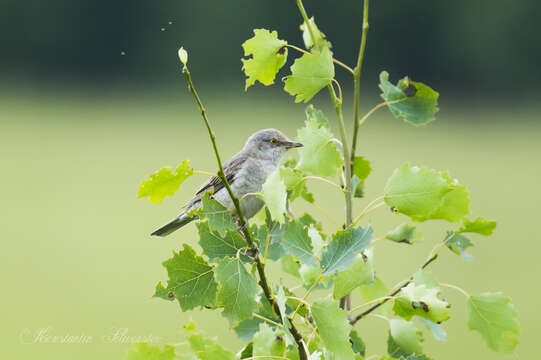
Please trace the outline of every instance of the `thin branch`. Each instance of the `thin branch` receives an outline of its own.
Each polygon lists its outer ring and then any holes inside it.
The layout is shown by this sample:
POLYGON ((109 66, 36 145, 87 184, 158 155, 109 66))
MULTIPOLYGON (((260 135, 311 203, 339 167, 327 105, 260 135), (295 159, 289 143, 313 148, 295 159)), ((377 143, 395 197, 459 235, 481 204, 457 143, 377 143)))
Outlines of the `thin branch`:
POLYGON ((193 170, 194 175, 195 174, 211 176, 212 177, 216 177, 217 175, 213 173, 205 171, 197 170, 193 170))
POLYGON ((353 165, 356 154, 356 148, 358 133, 358 128, 362 123, 357 121, 359 114, 360 88, 360 79, 365 51, 366 46, 367 36, 369 25, 368 21, 369 7, 369 0, 364 0, 363 5, 363 19, 361 41, 357 63, 353 73, 354 81, 354 121, 353 136, 351 152, 351 160, 353 165))
POLYGON ((350 310, 350 313, 354 312, 359 309, 364 307, 381 301, 386 299, 389 300, 393 299, 395 297, 389 296, 385 296, 383 297, 377 298, 365 303, 359 305, 355 307, 350 310))
POLYGON ((256 318, 258 318, 276 326, 283 328, 283 325, 269 319, 256 313, 252 313, 252 316, 256 318))
MULTIPOLYGON (((247 224, 242 212, 239 199, 234 195, 230 186, 225 176, 220 155, 217 147, 215 135, 211 128, 205 109, 191 79, 191 75, 185 63, 182 71, 187 79, 190 92, 192 93, 198 105, 212 144, 219 169, 218 176, 222 181, 235 207, 239 219, 238 221, 246 242, 251 250, 255 250, 255 244, 251 237, 247 224)), ((264 266, 258 254, 254 259, 259 277, 259 284, 272 307, 277 315, 282 319, 282 315, 278 305, 269 286, 267 278, 264 270, 264 266)), ((306 354, 303 350, 303 337, 291 322, 290 331, 294 338, 299 350, 300 360, 308 360, 306 354)))
POLYGON ((464 290, 460 288, 457 286, 451 284, 445 283, 439 283, 439 285, 445 287, 453 289, 463 294, 466 298, 470 298, 470 294, 469 294, 464 290))
MULTIPOLYGON (((401 290, 412 282, 413 277, 410 277, 410 279, 406 281, 394 291, 390 294, 384 299, 371 307, 362 313, 351 319, 350 318, 350 323, 353 327, 359 320, 365 317, 397 295, 401 290)), ((424 269, 434 261, 437 259, 438 255, 437 252, 424 262, 420 269, 424 269)))
POLYGON ((335 83, 338 89, 339 96, 338 97, 339 103, 342 104, 343 102, 342 91, 341 87, 339 83, 336 79, 334 79, 334 78, 330 80, 334 83, 335 83))

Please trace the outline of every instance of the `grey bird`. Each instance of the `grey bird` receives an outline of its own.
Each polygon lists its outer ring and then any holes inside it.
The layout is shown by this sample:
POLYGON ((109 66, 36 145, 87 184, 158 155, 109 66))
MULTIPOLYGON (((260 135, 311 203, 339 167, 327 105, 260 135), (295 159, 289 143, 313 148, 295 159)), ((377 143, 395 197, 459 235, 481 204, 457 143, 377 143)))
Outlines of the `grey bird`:
MULTIPOLYGON (((287 150, 304 146, 300 143, 292 141, 286 136, 276 129, 263 129, 250 136, 246 142, 243 149, 223 164, 224 174, 235 196, 239 199, 247 194, 260 192, 269 174, 277 169, 285 155, 287 150)), ((211 177, 207 182, 203 184, 186 206, 184 211, 165 225, 155 231, 150 235, 161 236, 166 236, 194 220, 198 217, 188 214, 201 207, 201 197, 207 192, 212 192, 211 197, 230 209, 234 209, 234 205, 223 183, 219 177, 211 177)), ((263 201, 254 195, 247 195, 241 203, 241 211, 246 219, 250 218, 256 214, 264 205, 263 201)))

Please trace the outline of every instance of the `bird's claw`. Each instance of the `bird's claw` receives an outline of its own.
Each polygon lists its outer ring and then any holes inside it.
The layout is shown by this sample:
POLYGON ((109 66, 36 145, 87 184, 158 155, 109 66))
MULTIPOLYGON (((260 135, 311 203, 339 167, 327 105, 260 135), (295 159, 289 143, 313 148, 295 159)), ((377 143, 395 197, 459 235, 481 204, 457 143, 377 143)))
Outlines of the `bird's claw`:
POLYGON ((251 248, 249 248, 245 249, 244 254, 244 255, 249 257, 255 260, 259 255, 260 252, 259 251, 257 244, 254 242, 251 248))

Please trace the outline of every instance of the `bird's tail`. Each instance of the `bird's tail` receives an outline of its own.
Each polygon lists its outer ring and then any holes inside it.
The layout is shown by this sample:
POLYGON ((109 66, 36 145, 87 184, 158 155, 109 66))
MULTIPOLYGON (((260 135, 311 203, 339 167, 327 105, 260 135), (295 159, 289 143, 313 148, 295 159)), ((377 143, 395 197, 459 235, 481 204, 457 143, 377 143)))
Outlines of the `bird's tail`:
POLYGON ((190 216, 186 214, 182 214, 172 220, 168 223, 158 229, 151 234, 153 236, 157 236, 164 237, 168 235, 182 227, 190 222, 196 218, 190 216))

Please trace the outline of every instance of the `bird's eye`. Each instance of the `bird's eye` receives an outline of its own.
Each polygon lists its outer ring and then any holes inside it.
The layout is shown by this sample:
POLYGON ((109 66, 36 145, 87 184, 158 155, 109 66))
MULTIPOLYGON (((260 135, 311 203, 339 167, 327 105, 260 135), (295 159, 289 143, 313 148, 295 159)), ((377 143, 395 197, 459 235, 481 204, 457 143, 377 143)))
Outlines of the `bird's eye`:
POLYGON ((270 141, 271 144, 276 144, 277 142, 278 141, 274 138, 271 138, 270 141))

